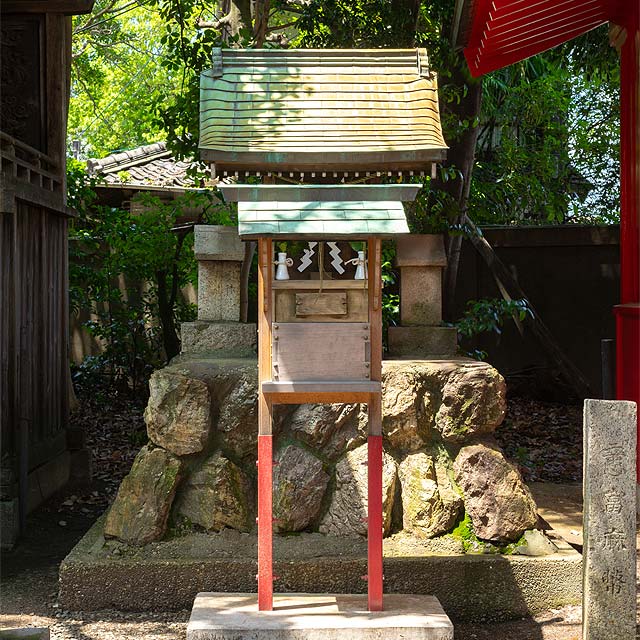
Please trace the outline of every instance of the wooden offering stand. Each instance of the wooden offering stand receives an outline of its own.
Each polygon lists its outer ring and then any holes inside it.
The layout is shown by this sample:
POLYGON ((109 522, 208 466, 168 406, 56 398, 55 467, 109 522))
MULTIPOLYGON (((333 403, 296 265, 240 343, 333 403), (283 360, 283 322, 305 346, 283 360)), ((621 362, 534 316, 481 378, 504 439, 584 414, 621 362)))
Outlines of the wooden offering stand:
POLYGON ((259 371, 258 500, 258 602, 260 610, 271 610, 273 605, 272 516, 272 478, 273 456, 272 411, 275 404, 331 403, 367 403, 368 413, 368 606, 371 611, 383 610, 382 551, 383 522, 382 509, 382 459, 383 454, 381 402, 382 319, 381 306, 381 238, 408 232, 400 199, 413 200, 420 185, 341 186, 339 190, 345 201, 306 200, 306 198, 332 197, 333 188, 324 186, 243 187, 222 185, 221 189, 226 197, 239 199, 239 229, 241 238, 258 240, 258 363, 259 371), (318 261, 319 279, 276 279, 276 257, 274 242, 307 240, 311 239, 304 258, 309 265, 313 254, 318 261), (368 279, 325 279, 323 261, 325 243, 330 242, 336 268, 343 271, 336 240, 360 241, 365 247, 366 263, 360 271, 361 276, 368 271, 368 279))

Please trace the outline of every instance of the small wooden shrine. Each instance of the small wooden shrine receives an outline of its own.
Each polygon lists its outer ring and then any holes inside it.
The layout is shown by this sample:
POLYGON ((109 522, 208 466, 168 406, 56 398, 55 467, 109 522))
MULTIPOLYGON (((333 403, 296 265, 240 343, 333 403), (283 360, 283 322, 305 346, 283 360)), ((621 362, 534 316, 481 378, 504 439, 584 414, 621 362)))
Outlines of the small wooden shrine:
POLYGON ((368 409, 368 608, 375 612, 383 609, 382 506, 382 425, 381 402, 382 319, 381 240, 409 232, 402 203, 414 199, 421 185, 397 183, 401 177, 424 174, 446 151, 439 120, 436 77, 430 70, 425 50, 216 50, 213 67, 201 79, 201 148, 203 158, 211 162, 213 176, 264 177, 268 185, 228 184, 219 186, 227 200, 237 202, 240 238, 258 241, 258 348, 259 386, 258 489, 258 609, 273 609, 272 534, 272 409, 276 404, 332 403, 367 403, 368 409), (288 253, 297 247, 302 253, 296 266, 288 253), (392 176, 396 183, 381 183, 392 176))

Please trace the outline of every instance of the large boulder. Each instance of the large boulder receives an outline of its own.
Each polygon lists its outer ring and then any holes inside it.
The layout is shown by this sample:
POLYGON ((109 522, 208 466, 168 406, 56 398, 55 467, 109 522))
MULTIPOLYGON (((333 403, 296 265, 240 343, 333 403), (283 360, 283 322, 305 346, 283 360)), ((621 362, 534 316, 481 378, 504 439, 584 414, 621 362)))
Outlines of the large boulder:
POLYGON ((241 531, 249 531, 251 527, 250 522, 249 494, 250 486, 247 477, 239 467, 218 452, 205 461, 199 470, 192 473, 181 489, 174 506, 174 513, 177 520, 182 518, 209 531, 220 531, 227 526, 241 531))
POLYGON ((416 451, 424 447, 429 438, 429 431, 434 418, 434 402, 424 383, 424 377, 419 367, 406 366, 402 368, 392 367, 384 367, 382 404, 383 416, 383 433, 387 442, 391 448, 401 451, 416 451))
POLYGON ((404 530, 420 537, 431 538, 445 533, 451 530, 463 512, 463 500, 449 477, 450 469, 443 459, 423 452, 407 455, 399 465, 398 472, 402 490, 403 524, 404 530))
POLYGON ((179 456, 201 452, 206 444, 211 430, 212 414, 211 396, 206 383, 201 380, 187 376, 169 367, 153 372, 149 382, 150 396, 144 415, 149 437, 155 444, 179 456))
POLYGON ((292 532, 304 530, 317 520, 330 477, 323 468, 322 462, 312 454, 305 450, 293 445, 287 445, 277 455, 277 464, 274 468, 273 481, 273 511, 275 520, 274 529, 279 532, 286 531, 292 532))
POLYGON ((503 377, 487 363, 469 362, 451 372, 442 390, 441 402, 435 417, 435 426, 444 441, 460 443, 475 435, 491 433, 502 423, 506 412, 506 385, 503 377))
MULTIPOLYGON (((216 430, 222 446, 232 454, 239 458, 257 454, 257 416, 258 412, 257 393, 257 370, 243 371, 238 373, 233 385, 226 394, 218 393, 219 415, 216 426, 216 430)), ((222 387, 226 390, 229 386, 223 383, 222 387)))
POLYGON ((518 470, 506 460, 498 448, 482 443, 462 447, 454 462, 455 480, 463 492, 465 507, 471 518, 476 535, 482 539, 495 542, 513 541, 519 538, 525 530, 533 528, 537 522, 536 505, 529 490, 524 483, 518 470))
POLYGON ((136 457, 129 473, 121 483, 116 498, 107 515, 105 523, 104 534, 106 538, 115 538, 132 545, 143 545, 162 538, 166 530, 169 513, 180 478, 182 464, 180 460, 165 450, 148 445, 143 447, 136 457))
POLYGON ((362 444, 367 437, 358 427, 358 416, 359 404, 304 404, 297 407, 287 421, 288 428, 294 437, 323 454, 327 459, 332 460, 344 454, 344 452, 362 444))
MULTIPOLYGON (((336 485, 329 508, 320 525, 320 532, 339 536, 362 535, 367 535, 367 512, 368 508, 367 485, 367 456, 368 448, 366 444, 347 453, 345 457, 336 464, 336 485)), ((396 463, 386 452, 383 456, 383 521, 385 534, 389 533, 397 473, 396 463)))

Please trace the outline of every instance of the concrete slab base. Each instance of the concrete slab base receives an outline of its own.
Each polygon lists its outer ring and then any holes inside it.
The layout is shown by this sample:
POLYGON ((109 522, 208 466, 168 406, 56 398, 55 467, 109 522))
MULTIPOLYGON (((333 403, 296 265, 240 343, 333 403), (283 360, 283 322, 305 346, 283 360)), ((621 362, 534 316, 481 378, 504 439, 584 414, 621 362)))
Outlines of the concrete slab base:
POLYGON ((195 600, 187 630, 187 640, 298 640, 379 640, 383 638, 402 638, 406 640, 454 640, 453 626, 436 597, 424 595, 387 594, 384 601, 385 612, 367 612, 367 595, 279 594, 274 596, 274 611, 258 612, 257 595, 250 593, 199 593, 195 600))

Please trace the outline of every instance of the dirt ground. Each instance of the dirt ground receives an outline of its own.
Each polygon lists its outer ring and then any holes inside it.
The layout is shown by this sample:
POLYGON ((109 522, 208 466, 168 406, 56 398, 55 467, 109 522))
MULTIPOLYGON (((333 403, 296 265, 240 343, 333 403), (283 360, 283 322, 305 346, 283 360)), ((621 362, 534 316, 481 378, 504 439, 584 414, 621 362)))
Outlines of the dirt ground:
MULTIPOLYGON (((185 638, 189 612, 155 613, 125 613, 116 611, 72 612, 62 610, 57 600, 58 565, 108 505, 140 445, 139 436, 144 427, 141 418, 141 407, 122 401, 106 413, 99 404, 85 402, 76 418, 85 424, 96 462, 95 479, 90 486, 70 488, 41 507, 29 517, 27 534, 13 551, 2 555, 0 579, 0 629, 27 626, 50 627, 53 640, 102 640, 144 638, 148 640, 176 640, 185 638), (104 415, 110 415, 110 422, 104 421, 104 415)), ((579 414, 574 408, 542 403, 524 405, 510 402, 511 411, 497 438, 508 442, 520 437, 520 444, 510 453, 519 463, 527 480, 542 481, 574 481, 581 471, 578 454, 580 433, 579 414), (541 427, 550 421, 565 428, 555 430, 541 427), (548 434, 560 432, 561 442, 552 442, 548 434), (544 477, 547 468, 553 477, 544 477)), ((530 619, 499 623, 487 622, 455 625, 455 640, 579 640, 581 636, 581 607, 571 606, 546 612, 530 619)))

